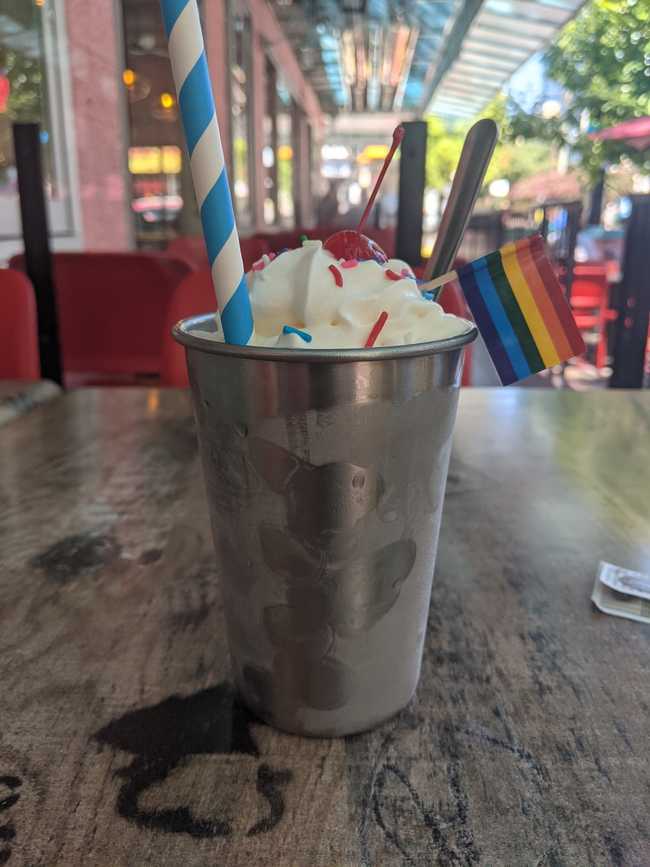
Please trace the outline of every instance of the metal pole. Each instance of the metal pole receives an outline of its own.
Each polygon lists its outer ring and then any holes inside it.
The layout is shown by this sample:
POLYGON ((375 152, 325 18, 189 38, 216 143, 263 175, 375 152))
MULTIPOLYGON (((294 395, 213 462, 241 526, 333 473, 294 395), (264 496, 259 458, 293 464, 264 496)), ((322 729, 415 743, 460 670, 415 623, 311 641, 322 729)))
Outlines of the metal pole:
POLYGON ((613 388, 639 388, 643 387, 644 366, 650 319, 650 249, 647 242, 650 237, 650 195, 632 197, 632 208, 626 232, 622 284, 616 326, 616 334, 613 357, 613 372, 609 385, 613 388))
POLYGON ((13 128, 14 146, 25 256, 25 269, 34 287, 36 297, 41 371, 43 377, 62 384, 62 372, 59 342, 58 319, 48 231, 46 205, 43 181, 39 125, 35 123, 14 123, 13 128))
POLYGON ((398 211, 396 241, 396 256, 414 267, 421 265, 422 230, 427 136, 427 125, 425 121, 404 122, 405 135, 401 146, 398 211))

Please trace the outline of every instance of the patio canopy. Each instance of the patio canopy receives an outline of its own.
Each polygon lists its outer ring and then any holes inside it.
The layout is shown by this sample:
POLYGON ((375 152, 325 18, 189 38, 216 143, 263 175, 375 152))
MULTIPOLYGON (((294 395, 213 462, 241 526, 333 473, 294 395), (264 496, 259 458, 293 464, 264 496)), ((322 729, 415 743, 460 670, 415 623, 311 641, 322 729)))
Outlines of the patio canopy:
POLYGON ((563 25, 575 14, 585 0, 271 0, 273 8, 325 112, 399 112, 419 115, 428 109, 448 117, 470 117, 483 108, 518 68, 534 54, 544 49, 563 25))

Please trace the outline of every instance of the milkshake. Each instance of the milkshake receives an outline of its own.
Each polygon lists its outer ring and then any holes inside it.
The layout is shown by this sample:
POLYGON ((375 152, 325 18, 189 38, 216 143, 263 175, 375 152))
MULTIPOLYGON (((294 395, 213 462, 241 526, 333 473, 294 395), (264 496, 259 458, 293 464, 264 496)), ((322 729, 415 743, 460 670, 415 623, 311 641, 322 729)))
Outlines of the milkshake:
POLYGON ((475 327, 422 296, 409 266, 398 260, 352 260, 337 256, 315 241, 256 263, 247 280, 256 329, 247 347, 225 343, 214 313, 180 322, 173 334, 185 346, 208 497, 234 680, 246 705, 262 719, 288 732, 334 737, 368 729, 399 711, 412 697, 418 681, 465 345, 476 337, 475 327), (365 349, 374 332, 374 346, 365 349))

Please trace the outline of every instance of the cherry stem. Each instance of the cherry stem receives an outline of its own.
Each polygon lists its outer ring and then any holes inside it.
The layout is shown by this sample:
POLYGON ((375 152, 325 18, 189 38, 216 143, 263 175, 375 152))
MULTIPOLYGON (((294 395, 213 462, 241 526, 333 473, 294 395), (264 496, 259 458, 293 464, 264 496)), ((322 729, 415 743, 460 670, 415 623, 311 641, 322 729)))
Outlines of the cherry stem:
POLYGON ((375 200, 390 164, 405 135, 405 130, 403 125, 399 125, 394 131, 392 144, 384 162, 370 197, 359 222, 357 231, 361 233, 363 229, 374 204, 375 200))

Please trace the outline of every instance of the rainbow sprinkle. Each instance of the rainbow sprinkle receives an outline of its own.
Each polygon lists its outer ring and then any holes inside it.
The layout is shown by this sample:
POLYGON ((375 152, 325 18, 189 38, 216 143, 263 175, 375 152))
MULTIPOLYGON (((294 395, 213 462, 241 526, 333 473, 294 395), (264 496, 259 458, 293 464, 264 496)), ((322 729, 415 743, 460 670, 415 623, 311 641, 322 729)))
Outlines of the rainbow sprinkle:
POLYGON ((336 266, 332 264, 328 266, 330 271, 333 275, 337 287, 343 287, 343 281, 342 276, 340 272, 336 266))
POLYGON ((351 259, 349 260, 344 260, 340 262, 340 267, 346 269, 351 269, 357 267, 359 263, 357 259, 351 259))
POLYGON ((365 344, 365 348, 372 348, 385 325, 388 318, 388 314, 386 311, 382 311, 372 328, 365 344))
POLYGON ((392 270, 391 269, 387 269, 384 273, 387 278, 393 281, 398 281, 404 278, 392 270))
POLYGON ((284 325, 282 331, 283 334, 295 334, 299 336, 304 342, 309 343, 312 341, 312 337, 309 333, 288 325, 284 325))

